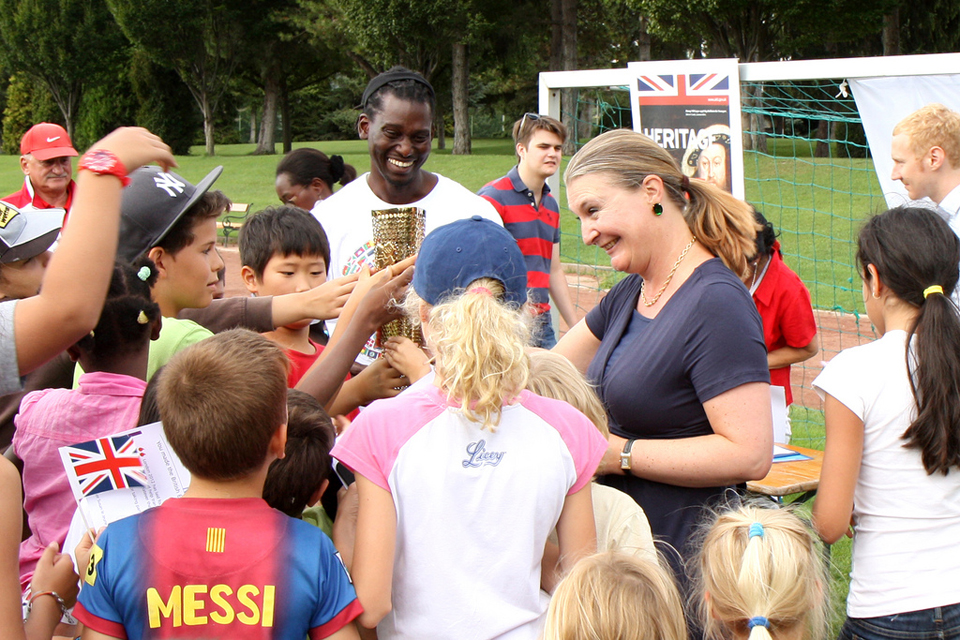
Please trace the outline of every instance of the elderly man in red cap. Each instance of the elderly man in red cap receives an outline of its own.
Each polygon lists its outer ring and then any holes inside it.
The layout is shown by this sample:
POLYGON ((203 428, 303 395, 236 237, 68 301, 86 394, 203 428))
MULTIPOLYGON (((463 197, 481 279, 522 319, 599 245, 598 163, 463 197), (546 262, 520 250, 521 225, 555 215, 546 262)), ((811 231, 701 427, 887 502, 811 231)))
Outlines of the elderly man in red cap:
POLYGON ((65 129, 59 125, 45 122, 33 126, 24 135, 21 141, 21 153, 20 164, 25 177, 23 189, 2 199, 20 208, 32 206, 39 209, 58 208, 69 210, 72 200, 75 184, 72 178, 71 158, 78 155, 65 129))

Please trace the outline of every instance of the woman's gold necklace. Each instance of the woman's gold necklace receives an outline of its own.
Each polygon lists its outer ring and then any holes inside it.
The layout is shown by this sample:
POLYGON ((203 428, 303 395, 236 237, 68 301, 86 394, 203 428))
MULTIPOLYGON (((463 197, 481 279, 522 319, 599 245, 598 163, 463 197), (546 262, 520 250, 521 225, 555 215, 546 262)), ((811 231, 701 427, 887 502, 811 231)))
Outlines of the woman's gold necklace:
POLYGON ((665 281, 653 299, 648 302, 645 296, 645 287, 646 279, 641 283, 640 296, 643 306, 650 307, 656 304, 665 291, 688 252, 696 242, 696 237, 694 236, 684 249, 676 261, 665 281))

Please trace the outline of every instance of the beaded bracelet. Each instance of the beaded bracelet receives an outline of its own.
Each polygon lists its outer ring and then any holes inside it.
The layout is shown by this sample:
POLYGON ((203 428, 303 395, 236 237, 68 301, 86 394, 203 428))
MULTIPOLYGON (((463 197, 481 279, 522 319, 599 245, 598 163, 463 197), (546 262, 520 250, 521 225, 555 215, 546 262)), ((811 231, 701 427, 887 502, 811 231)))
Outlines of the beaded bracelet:
POLYGON ((36 599, 42 596, 51 596, 56 600, 60 608, 61 617, 66 614, 67 609, 63 599, 54 591, 43 591, 31 594, 27 604, 26 614, 23 621, 26 621, 32 611, 33 606, 36 599))

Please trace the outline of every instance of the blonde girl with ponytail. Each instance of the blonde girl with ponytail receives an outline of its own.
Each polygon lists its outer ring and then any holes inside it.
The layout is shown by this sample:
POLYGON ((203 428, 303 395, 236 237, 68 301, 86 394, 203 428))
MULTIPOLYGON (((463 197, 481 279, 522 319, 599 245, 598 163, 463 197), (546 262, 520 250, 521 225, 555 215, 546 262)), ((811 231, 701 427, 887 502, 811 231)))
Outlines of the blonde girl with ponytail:
POLYGON ((789 510, 741 506, 715 516, 704 537, 697 564, 697 598, 701 620, 707 640, 821 640, 826 632, 827 592, 826 563, 815 535, 809 527, 789 510))
POLYGON ((355 544, 334 537, 346 557, 364 612, 358 620, 362 628, 376 628, 380 640, 403 637, 536 638, 549 600, 540 590, 543 553, 548 534, 556 525, 563 568, 569 570, 577 559, 596 550, 590 482, 607 444, 585 416, 564 402, 539 397, 524 389, 530 372, 525 349, 530 336, 525 261, 513 237, 501 227, 477 216, 435 229, 423 242, 405 307, 409 317, 420 321, 427 347, 434 355, 435 377, 426 377, 398 397, 372 403, 343 435, 331 454, 356 474, 359 502, 355 544))

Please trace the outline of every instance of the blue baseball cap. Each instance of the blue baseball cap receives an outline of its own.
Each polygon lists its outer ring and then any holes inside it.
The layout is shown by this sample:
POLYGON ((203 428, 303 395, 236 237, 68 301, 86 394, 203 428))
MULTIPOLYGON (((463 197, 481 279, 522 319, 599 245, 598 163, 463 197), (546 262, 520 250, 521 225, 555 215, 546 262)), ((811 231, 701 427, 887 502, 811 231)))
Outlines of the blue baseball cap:
POLYGON ((520 306, 527 302, 527 271, 525 261, 516 241, 508 231, 491 221, 476 215, 437 228, 423 240, 416 263, 412 285, 417 294, 429 304, 435 305, 458 289, 464 289, 471 283, 480 278, 492 278, 502 283, 505 289, 503 297, 505 301, 520 306))

